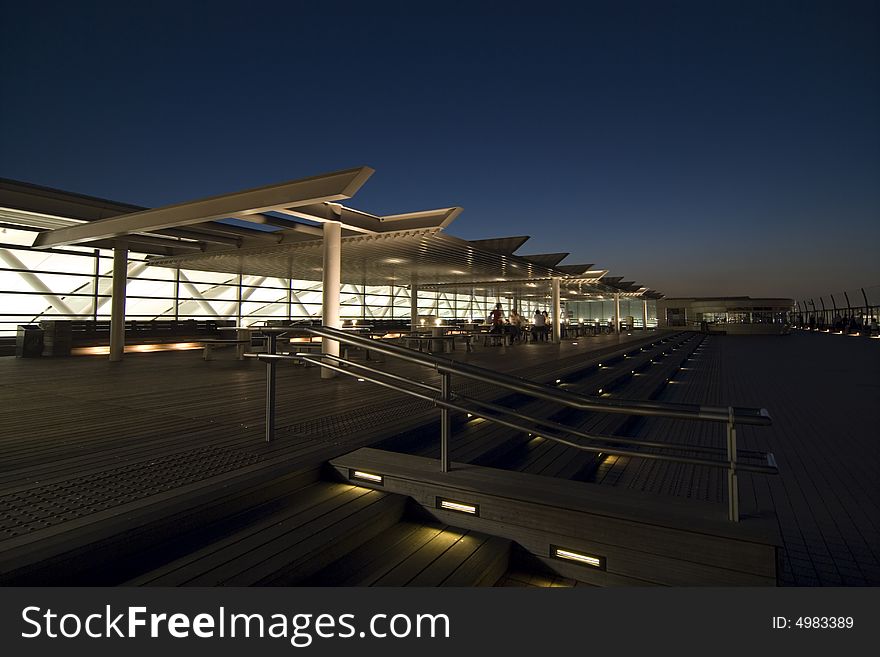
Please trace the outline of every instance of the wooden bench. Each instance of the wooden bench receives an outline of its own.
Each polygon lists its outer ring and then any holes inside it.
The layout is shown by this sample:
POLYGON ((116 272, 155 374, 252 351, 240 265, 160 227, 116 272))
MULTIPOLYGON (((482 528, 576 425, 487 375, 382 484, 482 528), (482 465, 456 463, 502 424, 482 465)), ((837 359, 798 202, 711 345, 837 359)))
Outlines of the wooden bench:
MULTIPOLYGON (((125 322, 125 344, 168 344, 184 342, 198 342, 202 339, 219 338, 218 329, 222 326, 233 324, 234 320, 154 320, 150 321, 130 320, 125 322)), ((110 340, 110 322, 106 320, 44 320, 39 323, 46 337, 44 355, 49 356, 69 356, 73 347, 107 346, 110 340)))
POLYGON ((442 342, 442 352, 449 353, 454 350, 454 341, 457 336, 451 335, 438 336, 424 335, 411 335, 400 338, 411 349, 411 343, 416 342, 419 351, 431 352, 433 349, 433 342, 442 342))

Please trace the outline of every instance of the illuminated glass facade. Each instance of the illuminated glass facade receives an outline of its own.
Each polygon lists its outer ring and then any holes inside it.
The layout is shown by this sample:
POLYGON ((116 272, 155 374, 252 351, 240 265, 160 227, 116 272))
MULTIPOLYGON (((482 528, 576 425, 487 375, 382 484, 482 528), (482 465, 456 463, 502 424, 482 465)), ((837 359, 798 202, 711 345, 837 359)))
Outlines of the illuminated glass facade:
MULTIPOLYGON (((295 280, 148 266, 145 255, 133 252, 129 254, 126 314, 128 320, 211 318, 233 319, 245 324, 271 319, 321 318, 321 281, 295 280)), ((36 229, 6 225, 0 231, 0 337, 12 337, 18 324, 28 324, 48 319, 110 320, 113 251, 76 246, 44 250, 30 249, 36 229)), ((343 284, 340 311, 343 319, 410 319, 410 289, 402 286, 366 286, 343 284)), ((419 314, 443 318, 482 321, 499 300, 507 311, 514 303, 513 298, 489 296, 459 291, 419 291, 419 314)), ((590 301, 565 301, 566 315, 571 320, 606 322, 612 319, 614 311, 613 299, 590 301)), ((637 328, 642 322, 642 300, 621 298, 621 317, 633 316, 637 328)), ((518 305, 532 313, 535 307, 550 308, 549 294, 544 302, 523 302, 518 305)), ((649 302, 649 326, 655 321, 654 302, 649 302)))

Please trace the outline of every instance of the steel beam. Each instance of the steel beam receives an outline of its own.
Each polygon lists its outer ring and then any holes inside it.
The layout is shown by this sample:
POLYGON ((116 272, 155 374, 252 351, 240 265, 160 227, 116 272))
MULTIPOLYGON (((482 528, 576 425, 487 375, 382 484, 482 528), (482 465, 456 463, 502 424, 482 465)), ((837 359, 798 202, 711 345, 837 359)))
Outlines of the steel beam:
POLYGON ((351 169, 259 188, 128 214, 39 233, 33 246, 39 248, 84 242, 99 239, 123 236, 135 232, 154 231, 168 228, 184 226, 237 215, 277 210, 349 198, 360 189, 373 172, 368 166, 351 169))

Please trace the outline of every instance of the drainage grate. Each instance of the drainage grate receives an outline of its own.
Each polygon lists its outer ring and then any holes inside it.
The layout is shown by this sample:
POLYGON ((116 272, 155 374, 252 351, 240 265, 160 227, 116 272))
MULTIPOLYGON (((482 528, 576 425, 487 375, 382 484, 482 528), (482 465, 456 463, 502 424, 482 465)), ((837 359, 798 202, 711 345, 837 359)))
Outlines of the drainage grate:
POLYGON ((0 540, 10 538, 79 518, 247 466, 260 460, 261 455, 229 448, 203 447, 189 451, 165 456, 6 495, 0 496, 0 540))

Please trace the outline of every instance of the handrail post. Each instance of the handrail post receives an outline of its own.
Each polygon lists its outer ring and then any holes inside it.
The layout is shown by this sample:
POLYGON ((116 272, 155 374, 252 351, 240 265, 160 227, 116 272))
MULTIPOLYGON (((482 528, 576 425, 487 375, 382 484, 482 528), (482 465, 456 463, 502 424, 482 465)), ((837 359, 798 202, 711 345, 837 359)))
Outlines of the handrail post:
POLYGON ((737 456, 736 437, 736 433, 733 406, 729 407, 729 417, 727 425, 727 452, 729 464, 728 475, 728 510, 729 520, 733 522, 739 522, 738 485, 736 467, 737 456))
MULTIPOLYGON (((449 409, 441 406, 440 413, 441 455, 440 454, 441 472, 450 472, 449 440, 451 432, 450 413, 449 409)), ((445 372, 441 374, 441 400, 447 402, 451 400, 451 375, 445 372)))
MULTIPOLYGON (((275 423, 276 372, 276 363, 274 359, 267 359, 267 366, 266 397, 266 417, 265 438, 266 442, 270 442, 274 439, 275 423)), ((267 354, 276 354, 277 335, 271 332, 266 335, 267 341, 267 354)))

